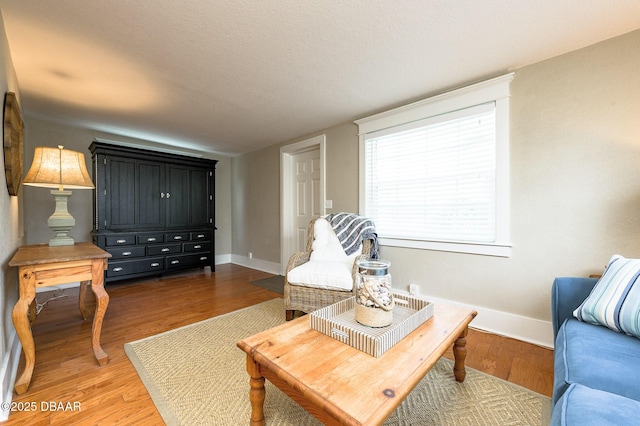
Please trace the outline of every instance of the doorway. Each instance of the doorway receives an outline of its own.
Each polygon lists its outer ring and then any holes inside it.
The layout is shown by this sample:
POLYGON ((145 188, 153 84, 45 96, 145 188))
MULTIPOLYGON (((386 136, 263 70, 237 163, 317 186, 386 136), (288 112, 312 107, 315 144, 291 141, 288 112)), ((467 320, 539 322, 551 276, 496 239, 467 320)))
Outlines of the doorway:
POLYGON ((281 171, 281 269, 284 276, 289 258, 295 251, 305 251, 307 240, 307 227, 311 219, 316 218, 325 214, 325 153, 326 135, 321 135, 303 141, 282 147, 280 151, 281 171))

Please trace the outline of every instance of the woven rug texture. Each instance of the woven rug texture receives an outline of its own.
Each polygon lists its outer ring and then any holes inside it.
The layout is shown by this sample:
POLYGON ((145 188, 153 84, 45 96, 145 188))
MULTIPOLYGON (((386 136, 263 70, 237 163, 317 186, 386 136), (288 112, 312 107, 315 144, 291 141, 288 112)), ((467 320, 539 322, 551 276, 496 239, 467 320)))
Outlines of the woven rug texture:
MULTIPOLYGON (((249 399, 249 377, 245 369, 247 355, 236 346, 237 341, 284 322, 284 307, 282 299, 273 300, 144 339, 125 344, 125 350, 167 425, 225 425, 248 424, 251 410, 249 399)), ((540 425, 548 421, 550 398, 467 367, 465 383, 457 383, 453 376, 451 360, 441 359, 384 424, 392 425, 540 425)), ((320 425, 318 421, 267 380, 264 410, 268 425, 320 425)))

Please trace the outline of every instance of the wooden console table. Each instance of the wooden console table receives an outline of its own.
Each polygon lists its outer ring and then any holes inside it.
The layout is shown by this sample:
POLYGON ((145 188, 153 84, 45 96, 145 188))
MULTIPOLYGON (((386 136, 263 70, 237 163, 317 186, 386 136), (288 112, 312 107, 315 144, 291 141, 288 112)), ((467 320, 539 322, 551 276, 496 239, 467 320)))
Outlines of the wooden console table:
POLYGON ((104 271, 107 267, 107 259, 112 255, 90 243, 77 243, 72 246, 51 247, 45 244, 38 245, 21 246, 8 264, 19 268, 19 298, 12 312, 12 319, 25 354, 25 365, 24 370, 17 380, 15 386, 16 394, 22 394, 28 390, 35 364, 35 346, 30 324, 35 318, 35 309, 34 305, 36 288, 46 287, 75 282, 80 282, 79 308, 83 319, 89 318, 92 313, 87 307, 85 301, 89 283, 97 299, 92 329, 92 344, 94 353, 99 365, 105 365, 108 361, 108 354, 101 348, 100 337, 103 319, 110 299, 104 289, 104 271))

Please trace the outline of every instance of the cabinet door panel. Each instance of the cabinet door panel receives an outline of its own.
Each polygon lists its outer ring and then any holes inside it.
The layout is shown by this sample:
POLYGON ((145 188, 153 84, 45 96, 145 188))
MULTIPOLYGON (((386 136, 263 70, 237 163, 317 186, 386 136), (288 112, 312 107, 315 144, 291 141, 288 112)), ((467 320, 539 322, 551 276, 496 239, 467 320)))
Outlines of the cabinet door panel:
POLYGON ((139 178, 137 182, 138 190, 138 227, 142 228, 163 227, 165 220, 164 200, 162 194, 164 191, 164 165, 160 163, 152 163, 140 162, 138 166, 139 168, 139 178))
POLYGON ((136 225, 135 214, 136 209, 135 202, 135 186, 131 183, 135 181, 136 171, 136 165, 135 161, 121 158, 112 158, 108 163, 108 176, 107 180, 108 184, 106 196, 112 201, 107 204, 106 212, 107 216, 106 221, 108 226, 113 229, 119 229, 130 228, 136 225))
POLYGON ((180 166, 167 165, 167 188, 168 198, 166 199, 167 207, 167 227, 179 227, 189 225, 189 206, 190 202, 189 195, 189 168, 180 166))
POLYGON ((209 197, 208 174, 208 170, 195 169, 190 171, 190 196, 189 211, 190 217, 189 226, 205 226, 209 224, 209 197))

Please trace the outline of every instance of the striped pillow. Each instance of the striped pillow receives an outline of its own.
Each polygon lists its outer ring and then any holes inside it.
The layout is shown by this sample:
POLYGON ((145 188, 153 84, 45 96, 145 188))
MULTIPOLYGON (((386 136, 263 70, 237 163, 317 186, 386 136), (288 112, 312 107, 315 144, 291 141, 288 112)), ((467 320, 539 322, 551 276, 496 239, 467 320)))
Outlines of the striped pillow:
POLYGON ((603 275, 583 303, 574 311, 574 315, 578 320, 593 324, 605 326, 615 331, 638 337, 640 337, 640 285, 638 278, 640 274, 640 259, 627 259, 618 255, 613 255, 603 275))

